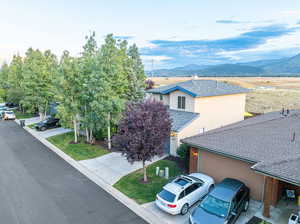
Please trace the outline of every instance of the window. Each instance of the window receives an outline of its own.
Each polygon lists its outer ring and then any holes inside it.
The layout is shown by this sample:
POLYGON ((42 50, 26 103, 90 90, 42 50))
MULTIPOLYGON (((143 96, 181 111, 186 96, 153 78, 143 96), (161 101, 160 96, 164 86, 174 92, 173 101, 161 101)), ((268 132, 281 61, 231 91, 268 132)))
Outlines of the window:
POLYGON ((170 203, 174 202, 174 200, 176 196, 176 195, 164 189, 158 194, 162 199, 164 199, 165 201, 172 202, 170 203))
POLYGON ((178 96, 178 109, 185 109, 185 97, 183 96, 178 96))
POLYGON ((185 195, 184 192, 186 191, 182 191, 179 196, 178 199, 178 200, 182 199, 185 195))
POLYGON ((236 199, 238 203, 243 199, 245 195, 245 191, 244 188, 241 188, 237 195, 236 194, 236 199))
POLYGON ((163 95, 160 95, 160 99, 162 102, 163 98, 163 95))
POLYGON ((194 184, 190 186, 185 190, 185 195, 187 195, 191 193, 197 189, 199 187, 195 184, 194 184))
POLYGON ((209 213, 214 214, 220 217, 225 218, 227 215, 229 211, 230 203, 217 198, 212 196, 213 195, 208 195, 199 205, 201 208, 209 213))

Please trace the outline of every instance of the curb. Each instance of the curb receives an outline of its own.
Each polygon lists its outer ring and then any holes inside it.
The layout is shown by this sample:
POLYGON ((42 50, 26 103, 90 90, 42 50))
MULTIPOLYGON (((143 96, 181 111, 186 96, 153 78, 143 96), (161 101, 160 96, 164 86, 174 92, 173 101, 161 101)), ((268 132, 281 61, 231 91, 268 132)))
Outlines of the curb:
POLYGON ((129 198, 125 195, 106 182, 105 180, 95 173, 69 156, 61 150, 45 139, 40 136, 36 135, 30 128, 24 126, 24 129, 37 139, 43 144, 58 155, 76 169, 92 181, 119 201, 131 210, 137 215, 144 219, 146 221, 151 224, 169 224, 165 222, 155 214, 147 210, 133 200, 129 198))

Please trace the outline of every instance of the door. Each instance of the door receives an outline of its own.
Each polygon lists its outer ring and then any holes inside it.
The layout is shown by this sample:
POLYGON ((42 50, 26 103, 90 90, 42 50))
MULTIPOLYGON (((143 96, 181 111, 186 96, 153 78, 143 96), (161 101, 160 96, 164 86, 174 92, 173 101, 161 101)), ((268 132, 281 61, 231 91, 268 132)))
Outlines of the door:
POLYGON ((198 195, 197 190, 200 187, 195 183, 188 187, 185 191, 185 196, 186 200, 189 205, 190 206, 197 202, 200 199, 198 195))
POLYGON ((170 139, 169 136, 165 142, 164 147, 164 153, 166 154, 170 154, 170 139))
POLYGON ((205 188, 204 184, 200 183, 195 183, 196 187, 195 188, 195 197, 199 199, 198 200, 202 199, 207 193, 206 186, 205 188))

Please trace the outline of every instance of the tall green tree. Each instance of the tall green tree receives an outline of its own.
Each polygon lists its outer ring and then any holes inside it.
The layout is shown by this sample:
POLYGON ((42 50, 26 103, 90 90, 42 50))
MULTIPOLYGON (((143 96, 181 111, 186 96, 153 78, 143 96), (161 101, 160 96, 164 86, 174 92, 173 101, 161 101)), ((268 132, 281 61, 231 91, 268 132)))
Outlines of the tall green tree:
POLYGON ((21 109, 22 107, 21 102, 24 97, 23 80, 24 82, 23 63, 23 59, 22 57, 18 55, 14 55, 11 63, 10 63, 7 81, 9 87, 7 91, 7 101, 12 102, 18 104, 20 104, 21 109))
POLYGON ((58 92, 61 98, 60 103, 58 107, 58 117, 60 118, 63 125, 70 128, 73 128, 74 132, 74 142, 77 143, 79 134, 79 126, 81 106, 81 95, 82 91, 81 74, 79 59, 77 58, 71 57, 68 51, 65 51, 62 56, 59 65, 58 71, 59 75, 57 85, 58 92))
POLYGON ((1 99, 5 101, 7 100, 7 93, 9 86, 8 82, 9 66, 7 63, 3 63, 0 70, 0 101, 1 99))
POLYGON ((128 79, 128 90, 127 92, 128 100, 133 101, 141 100, 144 96, 145 92, 146 84, 145 85, 146 76, 144 71, 144 67, 139 53, 138 48, 134 43, 133 45, 129 47, 128 51, 129 63, 128 68, 129 66, 128 79))
POLYGON ((26 56, 24 60, 23 73, 24 71, 24 80, 23 84, 25 93, 25 96, 22 102, 31 112, 37 109, 42 120, 45 117, 46 113, 49 108, 49 104, 54 100, 55 92, 56 91, 54 83, 56 79, 57 71, 57 59, 55 55, 49 50, 45 51, 44 53, 38 50, 34 50, 31 48, 26 52, 26 56))

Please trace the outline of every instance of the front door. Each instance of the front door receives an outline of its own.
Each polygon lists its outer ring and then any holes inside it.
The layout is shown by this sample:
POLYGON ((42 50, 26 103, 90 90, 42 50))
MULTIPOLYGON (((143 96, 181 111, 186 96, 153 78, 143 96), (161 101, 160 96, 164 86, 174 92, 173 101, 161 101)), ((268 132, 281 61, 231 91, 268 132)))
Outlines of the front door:
POLYGON ((170 138, 167 138, 167 139, 164 146, 164 153, 166 154, 170 154, 170 138))

